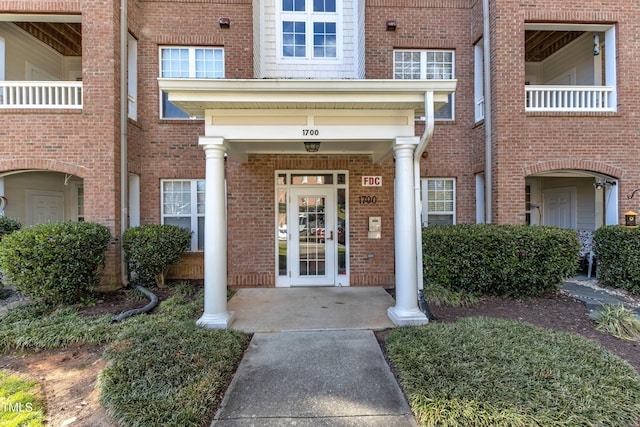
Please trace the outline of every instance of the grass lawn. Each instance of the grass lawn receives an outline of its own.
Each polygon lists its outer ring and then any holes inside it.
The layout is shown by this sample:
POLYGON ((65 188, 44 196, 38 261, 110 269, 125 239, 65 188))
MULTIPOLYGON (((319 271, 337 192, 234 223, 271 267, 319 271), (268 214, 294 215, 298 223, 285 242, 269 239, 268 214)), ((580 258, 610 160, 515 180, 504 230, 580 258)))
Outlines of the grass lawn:
MULTIPOLYGON (((102 372, 99 379, 102 404, 115 421, 122 425, 167 426, 208 425, 240 360, 250 338, 242 332, 227 330, 213 330, 198 326, 195 322, 202 312, 203 292, 194 296, 179 292, 161 303, 152 314, 132 317, 118 323, 111 322, 112 315, 93 317, 82 316, 75 307, 54 308, 40 304, 34 304, 13 309, 0 318, 0 354, 13 350, 52 349, 84 344, 107 345, 104 356, 110 363, 102 372)), ((0 418, 0 426, 37 426, 41 424, 20 424, 14 421, 5 423, 5 418, 0 418)), ((11 384, 12 378, 0 377, 0 391, 11 384)), ((0 413, 4 417, 11 415, 5 411, 0 413)))
POLYGON ((540 328, 518 321, 481 318, 466 318, 454 323, 431 324, 421 327, 406 327, 393 330, 386 338, 386 352, 397 373, 419 423, 424 426, 597 426, 637 426, 640 421, 640 376, 630 365, 594 342, 573 334, 540 328))
POLYGON ((9 374, 5 372, 0 372, 0 426, 40 427, 44 425, 45 418, 44 413, 44 402, 39 393, 39 387, 37 382, 24 380, 18 376, 9 374))

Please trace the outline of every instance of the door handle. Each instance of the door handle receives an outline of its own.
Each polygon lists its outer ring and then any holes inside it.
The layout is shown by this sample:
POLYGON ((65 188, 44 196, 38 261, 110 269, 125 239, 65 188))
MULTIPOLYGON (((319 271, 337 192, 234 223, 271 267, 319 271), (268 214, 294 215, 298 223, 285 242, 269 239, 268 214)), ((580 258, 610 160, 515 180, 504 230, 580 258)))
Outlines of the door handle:
POLYGON ((334 240, 334 232, 332 231, 330 231, 330 234, 328 240, 334 240))

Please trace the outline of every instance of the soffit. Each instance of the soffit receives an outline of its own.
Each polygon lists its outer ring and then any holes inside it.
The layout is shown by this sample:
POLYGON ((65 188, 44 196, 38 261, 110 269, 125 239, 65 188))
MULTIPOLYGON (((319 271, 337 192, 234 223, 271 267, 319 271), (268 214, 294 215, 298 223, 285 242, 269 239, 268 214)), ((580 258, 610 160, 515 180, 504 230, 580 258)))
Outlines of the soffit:
POLYGON ((540 62, 557 52, 584 34, 584 31, 575 31, 565 30, 561 31, 539 30, 525 30, 525 61, 530 62, 540 62))

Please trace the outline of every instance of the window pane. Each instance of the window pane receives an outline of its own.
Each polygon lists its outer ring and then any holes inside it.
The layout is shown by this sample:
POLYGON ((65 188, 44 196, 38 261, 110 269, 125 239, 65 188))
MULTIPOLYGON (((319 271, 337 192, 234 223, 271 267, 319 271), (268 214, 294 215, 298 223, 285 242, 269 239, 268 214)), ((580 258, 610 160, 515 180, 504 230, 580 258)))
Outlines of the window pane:
POLYGON ((437 215, 429 214, 428 219, 428 226, 439 225, 453 225, 453 215, 437 215))
POLYGON ((453 95, 449 93, 448 98, 448 103, 443 105, 437 110, 434 113, 434 119, 453 119, 453 95))
POLYGON ((196 78, 223 78, 224 76, 222 57, 222 51, 218 49, 195 49, 195 56, 196 78))
POLYGON ((336 4, 335 0, 314 0, 313 4, 313 8, 314 12, 336 12, 336 4))
POLYGON ((163 118, 185 118, 185 119, 190 117, 190 115, 186 113, 170 102, 168 100, 168 95, 166 92, 162 92, 162 113, 163 118))
POLYGON ((169 217, 164 219, 164 224, 172 225, 184 228, 190 230, 191 230, 191 221, 189 217, 169 217))
POLYGON ((197 202, 197 214, 204 214, 205 212, 205 181, 197 181, 196 185, 197 187, 197 196, 196 194, 197 202))
POLYGON ((306 45, 305 22, 283 21, 283 56, 288 57, 306 57, 306 45))
POLYGON ((292 174, 291 177, 292 184, 297 185, 318 185, 327 184, 329 185, 333 184, 333 174, 316 175, 296 174, 292 174))
POLYGON ((168 78, 189 78, 189 50, 184 48, 163 48, 161 52, 161 76, 168 78))
POLYGON ((191 185, 189 181, 165 181, 163 188, 163 215, 191 215, 191 202, 190 189, 191 185))
POLYGON ((282 11, 289 12, 296 12, 305 11, 305 0, 283 0, 282 5, 282 11))
POLYGON ((313 24, 314 32, 314 57, 336 57, 336 24, 332 22, 316 22, 313 24))
POLYGON ((197 221, 198 226, 197 233, 197 250, 202 251, 204 250, 205 227, 204 224, 204 217, 199 217, 197 221))
POLYGON ((394 79, 420 79, 420 68, 421 64, 419 51, 396 51, 394 54, 394 79))

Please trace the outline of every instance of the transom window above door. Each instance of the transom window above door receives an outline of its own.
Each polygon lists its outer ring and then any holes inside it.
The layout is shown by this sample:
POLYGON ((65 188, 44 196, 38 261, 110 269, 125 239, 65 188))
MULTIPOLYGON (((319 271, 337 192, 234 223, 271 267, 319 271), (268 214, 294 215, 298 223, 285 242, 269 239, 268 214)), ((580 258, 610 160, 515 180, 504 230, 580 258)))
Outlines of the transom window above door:
POLYGON ((341 49, 340 0, 280 0, 279 18, 277 23, 279 27, 278 36, 278 47, 281 59, 290 60, 334 60, 339 58, 341 49))

